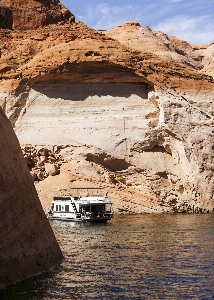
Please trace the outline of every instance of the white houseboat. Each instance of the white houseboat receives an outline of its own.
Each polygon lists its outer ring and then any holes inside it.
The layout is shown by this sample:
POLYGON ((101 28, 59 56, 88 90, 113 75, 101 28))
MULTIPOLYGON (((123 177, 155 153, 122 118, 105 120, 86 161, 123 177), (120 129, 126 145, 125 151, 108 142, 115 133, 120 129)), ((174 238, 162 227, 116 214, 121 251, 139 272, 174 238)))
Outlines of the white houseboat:
POLYGON ((79 195, 75 196, 58 196, 54 198, 52 202, 51 207, 48 213, 48 218, 52 220, 73 221, 98 222, 106 222, 112 219, 113 215, 112 210, 112 202, 106 199, 102 196, 96 195, 89 195, 88 192, 96 189, 94 188, 79 188, 72 190, 77 190, 78 192, 83 191, 84 195, 83 196, 79 195))

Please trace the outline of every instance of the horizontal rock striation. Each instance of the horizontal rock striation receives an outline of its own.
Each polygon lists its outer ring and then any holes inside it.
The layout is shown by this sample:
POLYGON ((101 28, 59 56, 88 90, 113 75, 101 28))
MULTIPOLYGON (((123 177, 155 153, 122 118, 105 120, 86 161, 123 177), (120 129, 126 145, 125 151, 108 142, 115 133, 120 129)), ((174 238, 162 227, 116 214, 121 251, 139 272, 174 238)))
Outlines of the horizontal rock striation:
POLYGON ((52 269, 60 263, 62 259, 62 254, 40 202, 31 177, 17 139, 11 125, 2 110, 0 108, 0 189, 0 280, 0 288, 2 288, 16 282, 35 275, 41 274, 52 269))
MULTIPOLYGON (((1 32, 3 44, 1 62, 0 103, 14 127, 20 142, 26 144, 67 147, 63 153, 78 165, 70 171, 85 175, 102 183, 107 182, 118 192, 125 191, 121 196, 125 199, 123 205, 118 204, 118 211, 143 212, 147 197, 150 207, 149 211, 155 211, 152 206, 157 207, 156 211, 171 211, 187 202, 193 206, 212 211, 214 203, 213 174, 213 103, 214 81, 212 75, 213 44, 196 46, 159 32, 152 31, 149 27, 142 27, 136 22, 129 22, 109 31, 98 31, 88 28, 82 23, 66 24, 32 31, 31 35, 25 33, 9 32, 5 30, 1 32), (132 201, 129 209, 125 202, 132 201)), ((117 198, 116 192, 110 194, 113 200, 117 198)), ((47 182, 52 181, 48 176, 47 182)))

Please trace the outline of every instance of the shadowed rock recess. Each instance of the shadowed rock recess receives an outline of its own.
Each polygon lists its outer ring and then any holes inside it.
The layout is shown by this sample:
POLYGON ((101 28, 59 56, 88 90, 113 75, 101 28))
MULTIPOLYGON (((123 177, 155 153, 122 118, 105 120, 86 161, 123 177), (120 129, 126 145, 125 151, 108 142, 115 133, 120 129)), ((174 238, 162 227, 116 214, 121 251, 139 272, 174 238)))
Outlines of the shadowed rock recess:
POLYGON ((40 202, 17 139, 10 123, 0 107, 0 288, 2 288, 16 282, 35 275, 41 274, 53 268, 61 262, 62 258, 62 254, 51 228, 50 224, 45 215, 40 202))

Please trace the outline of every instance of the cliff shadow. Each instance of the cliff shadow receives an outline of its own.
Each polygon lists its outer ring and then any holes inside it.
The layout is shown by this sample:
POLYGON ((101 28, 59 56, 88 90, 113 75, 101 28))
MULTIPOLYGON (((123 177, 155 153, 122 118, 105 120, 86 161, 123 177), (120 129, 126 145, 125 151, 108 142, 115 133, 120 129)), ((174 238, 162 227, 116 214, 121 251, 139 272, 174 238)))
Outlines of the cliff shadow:
POLYGON ((53 81, 51 82, 39 82, 34 85, 33 89, 40 94, 44 95, 48 98, 57 99, 61 99, 73 101, 83 101, 91 97, 95 97, 100 98, 105 97, 118 98, 129 98, 133 96, 138 97, 144 99, 148 99, 148 94, 152 87, 146 83, 100 83, 75 83, 71 81, 53 81))

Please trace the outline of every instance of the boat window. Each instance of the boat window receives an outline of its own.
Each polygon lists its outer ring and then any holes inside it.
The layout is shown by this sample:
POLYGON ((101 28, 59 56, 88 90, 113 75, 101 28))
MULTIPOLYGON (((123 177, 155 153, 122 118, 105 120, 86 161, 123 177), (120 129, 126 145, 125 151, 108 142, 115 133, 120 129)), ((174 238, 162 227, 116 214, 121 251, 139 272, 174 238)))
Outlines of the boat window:
POLYGON ((59 211, 61 211, 61 205, 59 205, 59 211))
POLYGON ((98 212, 104 212, 105 210, 105 205, 96 205, 94 208, 95 211, 98 212))
POLYGON ((69 205, 65 205, 65 211, 69 211, 69 205))
POLYGON ((56 211, 58 211, 58 205, 56 205, 56 211))
POLYGON ((90 212, 90 206, 86 206, 85 208, 85 212, 90 212))

